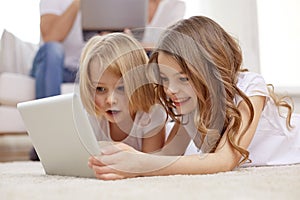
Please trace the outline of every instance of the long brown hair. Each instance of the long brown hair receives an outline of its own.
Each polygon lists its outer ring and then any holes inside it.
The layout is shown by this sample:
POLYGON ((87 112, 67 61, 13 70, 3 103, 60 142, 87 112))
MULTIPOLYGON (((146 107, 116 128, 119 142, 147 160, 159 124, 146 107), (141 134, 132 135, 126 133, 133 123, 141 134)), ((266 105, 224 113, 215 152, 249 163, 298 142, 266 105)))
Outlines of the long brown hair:
MULTIPOLYGON (((245 102, 248 108, 250 118, 245 129, 242 133, 242 136, 249 127, 254 117, 254 108, 248 97, 237 87, 237 80, 239 72, 246 70, 241 68, 242 62, 242 52, 236 40, 225 31, 222 27, 212 20, 206 17, 200 16, 195 16, 188 19, 182 20, 170 27, 165 31, 160 40, 156 49, 151 56, 150 61, 149 68, 156 76, 158 83, 160 82, 158 73, 159 69, 157 63, 159 52, 163 52, 172 56, 178 63, 183 71, 187 76, 198 97, 198 111, 195 117, 195 123, 202 139, 210 134, 218 132, 220 138, 226 131, 228 141, 243 157, 242 163, 248 159, 250 153, 239 145, 240 138, 235 135, 238 133, 242 123, 241 115, 234 101, 236 96, 240 96, 245 102)), ((174 110, 172 104, 165 94, 162 84, 158 84, 157 89, 157 93, 168 113, 174 120, 178 121, 178 115, 174 110)), ((291 107, 280 99, 274 99, 277 105, 283 105, 288 108, 288 114, 287 123, 290 125, 291 107)), ((220 140, 216 140, 209 152, 214 151, 220 140)), ((274 93, 269 96, 273 97, 274 93)))

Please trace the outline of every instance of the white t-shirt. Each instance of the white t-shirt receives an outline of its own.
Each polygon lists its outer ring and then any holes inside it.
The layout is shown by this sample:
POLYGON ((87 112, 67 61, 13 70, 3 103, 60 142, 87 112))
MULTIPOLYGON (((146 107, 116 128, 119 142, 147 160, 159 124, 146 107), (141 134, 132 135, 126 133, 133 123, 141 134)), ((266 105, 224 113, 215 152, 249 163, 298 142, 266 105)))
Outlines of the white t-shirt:
MULTIPOLYGON (((286 126, 286 119, 279 115, 277 107, 269 95, 266 84, 262 76, 259 74, 251 72, 241 72, 238 78, 237 87, 241 90, 248 96, 266 96, 266 102, 253 139, 248 149, 252 163, 243 164, 245 166, 276 165, 300 163, 300 115, 295 113, 292 115, 292 124, 295 128, 289 131, 286 126)), ((193 141, 191 141, 184 155, 198 154, 200 149, 196 147, 193 141)), ((235 100, 236 106, 241 101, 241 97, 236 97, 235 100)), ((193 124, 189 123, 186 129, 189 130, 193 124)))
MULTIPOLYGON (((129 134, 122 142, 127 144, 139 151, 142 151, 142 142, 143 138, 151 137, 154 133, 155 135, 159 129, 164 127, 166 118, 167 116, 165 111, 162 106, 157 104, 152 107, 149 113, 141 112, 137 112, 134 120, 133 125, 129 134)), ((97 120, 96 118, 92 117, 90 118, 97 140, 100 141, 113 141, 110 135, 110 131, 109 122, 105 119, 101 119, 97 120)))
MULTIPOLYGON (((79 11, 76 18, 72 28, 69 33, 68 35, 62 43, 65 50, 65 66, 69 68, 78 68, 81 51, 84 45, 81 26, 81 15, 79 11)), ((41 0, 40 3, 40 15, 49 14, 61 15, 70 5, 73 1, 74 0, 41 0)), ((43 41, 40 42, 43 43, 43 41)))
MULTIPOLYGON (((287 164, 300 163, 300 115, 295 113, 292 116, 292 124, 294 127, 290 132, 286 126, 286 118, 281 116, 278 111, 277 107, 269 95, 266 84, 263 78, 260 74, 249 72, 244 72, 239 75, 237 86, 248 96, 266 96, 266 102, 254 137, 248 149, 250 153, 249 157, 253 162, 245 165, 251 165, 255 166, 260 165, 276 165, 287 164)), ((237 103, 239 102, 239 98, 235 98, 237 103)))

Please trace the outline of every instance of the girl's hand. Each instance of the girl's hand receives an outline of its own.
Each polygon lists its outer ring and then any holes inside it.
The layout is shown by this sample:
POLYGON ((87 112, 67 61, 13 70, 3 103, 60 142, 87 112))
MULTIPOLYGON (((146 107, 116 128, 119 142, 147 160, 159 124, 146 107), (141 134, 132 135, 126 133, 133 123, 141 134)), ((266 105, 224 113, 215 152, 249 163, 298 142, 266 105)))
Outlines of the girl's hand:
POLYGON ((101 150, 101 154, 98 156, 91 156, 89 159, 88 166, 94 170, 96 178, 104 180, 114 180, 140 176, 140 173, 142 166, 137 163, 141 163, 140 159, 144 160, 138 156, 144 154, 127 145, 123 143, 110 143, 110 145, 105 145, 101 150))
POLYGON ((98 156, 94 156, 90 157, 88 165, 94 170, 96 178, 104 180, 114 180, 127 178, 131 178, 141 176, 148 176, 169 174, 169 172, 165 172, 163 171, 166 167, 171 166, 181 157, 179 156, 159 156, 140 152, 129 146, 123 143, 110 143, 110 144, 101 148, 101 154, 98 156))

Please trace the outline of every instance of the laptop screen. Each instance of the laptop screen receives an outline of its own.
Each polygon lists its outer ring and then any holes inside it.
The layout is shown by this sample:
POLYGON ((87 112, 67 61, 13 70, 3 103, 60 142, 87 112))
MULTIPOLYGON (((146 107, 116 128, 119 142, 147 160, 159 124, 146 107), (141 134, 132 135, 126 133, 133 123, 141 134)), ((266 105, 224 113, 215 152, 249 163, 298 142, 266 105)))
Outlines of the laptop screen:
POLYGON ((148 18, 148 0, 82 0, 81 3, 82 25, 82 29, 85 31, 122 31, 126 28, 132 29, 137 28, 143 28, 146 26, 148 18))

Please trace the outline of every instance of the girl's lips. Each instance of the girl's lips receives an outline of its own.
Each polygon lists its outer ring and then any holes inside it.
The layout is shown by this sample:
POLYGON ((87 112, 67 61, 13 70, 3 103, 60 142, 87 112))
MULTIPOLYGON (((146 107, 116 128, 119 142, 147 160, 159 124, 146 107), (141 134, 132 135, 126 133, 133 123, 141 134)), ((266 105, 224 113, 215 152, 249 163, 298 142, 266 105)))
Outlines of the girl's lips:
POLYGON ((108 114, 111 115, 116 115, 122 111, 114 110, 109 110, 105 112, 108 114))
POLYGON ((185 103, 191 99, 191 97, 187 97, 185 98, 177 99, 173 100, 174 105, 178 107, 179 106, 180 106, 185 103))

